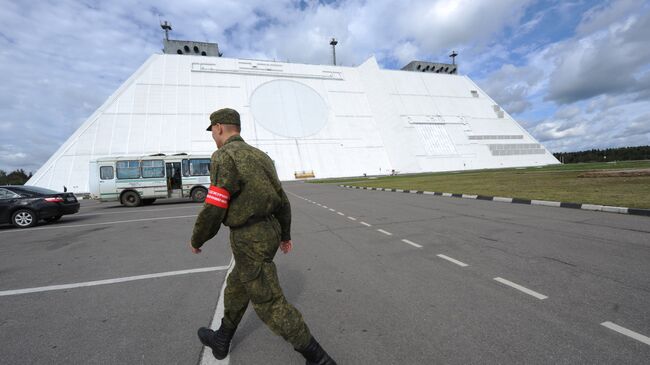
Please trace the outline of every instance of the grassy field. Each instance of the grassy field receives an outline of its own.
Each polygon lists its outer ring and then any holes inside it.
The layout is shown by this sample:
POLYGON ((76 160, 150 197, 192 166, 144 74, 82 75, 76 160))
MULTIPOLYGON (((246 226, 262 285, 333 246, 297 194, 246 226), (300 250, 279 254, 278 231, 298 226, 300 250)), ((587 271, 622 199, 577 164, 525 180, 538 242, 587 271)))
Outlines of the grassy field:
POLYGON ((606 177, 584 178, 578 176, 586 172, 610 169, 616 170, 631 169, 650 169, 650 161, 626 161, 613 163, 585 163, 547 166, 539 168, 484 170, 467 172, 449 172, 362 178, 329 179, 310 181, 314 183, 332 183, 361 186, 390 188, 509 197, 567 202, 586 203, 641 208, 650 208, 650 176, 626 177, 606 177))

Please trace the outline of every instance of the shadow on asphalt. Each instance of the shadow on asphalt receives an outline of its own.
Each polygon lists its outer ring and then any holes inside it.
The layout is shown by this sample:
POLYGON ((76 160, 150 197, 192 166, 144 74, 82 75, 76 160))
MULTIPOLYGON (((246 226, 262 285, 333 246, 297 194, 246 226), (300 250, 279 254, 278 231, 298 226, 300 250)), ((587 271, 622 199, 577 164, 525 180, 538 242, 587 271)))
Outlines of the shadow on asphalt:
MULTIPOLYGON (((290 304, 295 304, 296 300, 304 290, 305 282, 304 273, 297 270, 283 270, 278 267, 278 273, 280 284, 283 290, 285 297, 290 304)), ((249 305, 245 314, 238 328, 237 333, 233 338, 231 348, 231 352, 247 337, 261 327, 267 327, 255 312, 252 303, 249 302, 249 305)), ((309 318, 304 318, 308 326, 309 326, 309 318)))

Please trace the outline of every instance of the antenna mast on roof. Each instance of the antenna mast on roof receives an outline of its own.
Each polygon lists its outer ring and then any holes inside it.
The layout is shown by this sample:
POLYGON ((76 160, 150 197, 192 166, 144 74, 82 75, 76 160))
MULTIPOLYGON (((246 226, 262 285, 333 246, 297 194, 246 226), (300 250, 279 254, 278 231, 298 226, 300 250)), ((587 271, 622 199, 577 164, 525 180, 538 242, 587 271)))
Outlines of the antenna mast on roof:
POLYGON ((455 57, 459 55, 458 54, 456 51, 452 51, 452 53, 448 56, 452 58, 452 65, 455 65, 455 57))
POLYGON ((333 65, 336 65, 336 55, 335 48, 338 43, 338 41, 334 38, 332 38, 329 44, 332 46, 333 61, 333 65))
POLYGON ((166 21, 164 21, 164 22, 160 24, 161 28, 165 31, 165 39, 169 41, 168 32, 172 30, 172 28, 171 23, 169 23, 166 21))

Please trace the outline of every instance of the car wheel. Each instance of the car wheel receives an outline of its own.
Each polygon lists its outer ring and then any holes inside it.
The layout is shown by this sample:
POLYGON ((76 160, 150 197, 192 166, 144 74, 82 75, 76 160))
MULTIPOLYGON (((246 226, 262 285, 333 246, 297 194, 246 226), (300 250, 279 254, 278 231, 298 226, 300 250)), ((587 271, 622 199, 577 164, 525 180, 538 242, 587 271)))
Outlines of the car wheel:
POLYGON ((12 224, 19 228, 27 228, 32 227, 36 225, 38 221, 36 214, 32 210, 26 209, 21 209, 13 213, 12 218, 12 224))
POLYGON ((144 205, 149 205, 153 204, 156 200, 155 198, 152 198, 148 199, 142 199, 143 206, 144 205))
POLYGON ((55 222, 61 219, 62 215, 58 215, 54 217, 46 218, 44 219, 46 222, 51 223, 55 222))
POLYGON ((191 195, 191 199, 195 202, 204 202, 207 195, 207 190, 204 188, 196 188, 192 191, 191 195))
POLYGON ((129 207, 136 207, 140 205, 141 205, 142 200, 137 192, 133 191, 127 191, 122 195, 122 199, 121 200, 123 205, 129 207))

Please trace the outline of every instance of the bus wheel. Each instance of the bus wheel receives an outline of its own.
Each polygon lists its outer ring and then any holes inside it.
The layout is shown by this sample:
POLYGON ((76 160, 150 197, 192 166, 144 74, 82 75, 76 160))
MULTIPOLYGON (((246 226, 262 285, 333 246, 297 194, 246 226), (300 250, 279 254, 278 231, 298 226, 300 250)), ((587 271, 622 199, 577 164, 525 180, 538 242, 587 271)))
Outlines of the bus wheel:
POLYGON ((131 207, 136 207, 140 205, 142 201, 138 193, 134 191, 126 191, 122 196, 122 197, 121 201, 124 206, 131 207))
POLYGON ((155 198, 151 198, 147 199, 142 199, 143 206, 144 205, 149 205, 153 204, 156 200, 155 198))
POLYGON ((191 199, 195 202, 204 202, 205 199, 207 195, 207 191, 206 189, 201 187, 202 188, 195 188, 191 193, 191 199))

